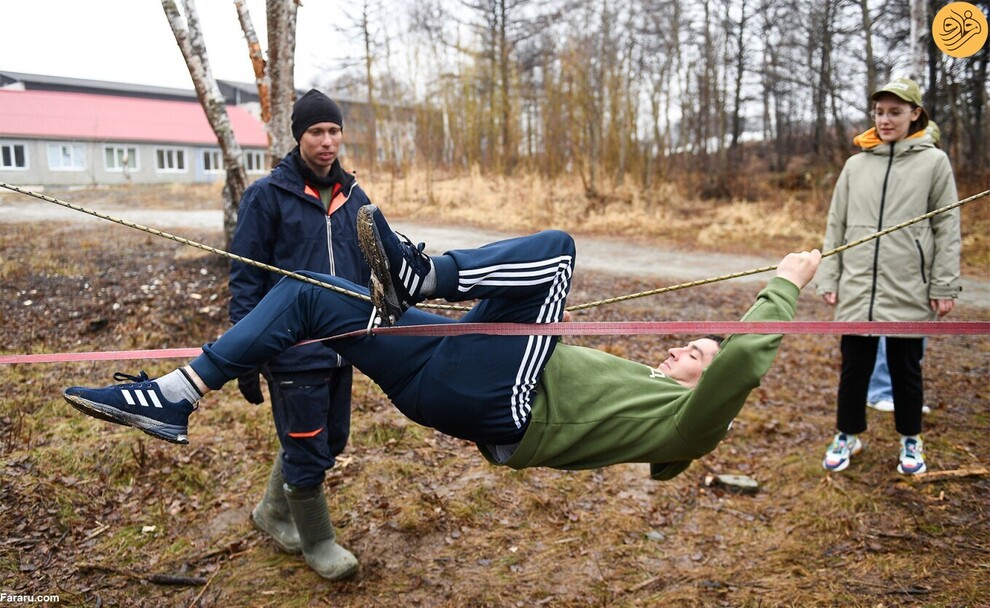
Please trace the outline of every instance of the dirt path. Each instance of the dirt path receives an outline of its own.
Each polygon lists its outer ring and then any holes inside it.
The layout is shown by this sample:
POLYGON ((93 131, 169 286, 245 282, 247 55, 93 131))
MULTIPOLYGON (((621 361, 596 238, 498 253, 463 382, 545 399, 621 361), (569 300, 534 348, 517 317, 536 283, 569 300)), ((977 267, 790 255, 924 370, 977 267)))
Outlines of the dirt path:
MULTIPOLYGON (((778 262, 779 258, 680 251, 643 245, 611 237, 575 236, 578 254, 576 265, 577 271, 590 271, 623 276, 672 279, 687 282, 772 265, 778 262)), ((493 231, 459 227, 454 228, 429 226, 407 222, 398 221, 393 223, 397 231, 413 236, 416 240, 427 242, 427 252, 438 253, 451 249, 478 246, 488 242, 517 235, 493 231)), ((765 283, 769 275, 764 273, 735 280, 765 283)))
MULTIPOLYGON (((576 267, 579 271, 591 271, 623 276, 664 279, 680 282, 699 280, 774 265, 785 252, 778 252, 764 257, 749 255, 696 252, 660 248, 609 237, 576 236, 578 255, 576 267)), ((460 226, 454 227, 433 226, 405 221, 395 221, 395 228, 418 241, 427 242, 427 252, 438 253, 451 249, 474 247, 496 240, 518 235, 460 226)), ((167 231, 194 228, 221 231, 223 214, 217 210, 186 211, 145 209, 120 209, 106 212, 111 216, 167 231)), ((0 223, 56 221, 106 223, 106 220, 52 204, 4 200, 0 199, 0 223)), ((963 291, 958 302, 982 308, 990 308, 990 277, 963 277, 963 291)), ((769 278, 769 272, 737 278, 732 281, 763 283, 769 278)))

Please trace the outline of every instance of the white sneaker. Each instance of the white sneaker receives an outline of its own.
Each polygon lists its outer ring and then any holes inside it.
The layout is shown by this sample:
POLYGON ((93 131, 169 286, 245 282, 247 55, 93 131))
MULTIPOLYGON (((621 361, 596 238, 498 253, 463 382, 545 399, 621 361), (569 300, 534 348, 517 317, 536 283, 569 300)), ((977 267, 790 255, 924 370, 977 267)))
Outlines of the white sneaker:
POLYGON ((837 433, 834 438, 827 451, 822 463, 823 468, 828 471, 838 472, 846 469, 849 465, 852 456, 860 452, 863 446, 861 441, 857 436, 837 433))
POLYGON ((876 402, 867 402, 867 406, 881 412, 890 412, 894 411, 894 403, 889 400, 880 400, 876 402))
POLYGON ((900 474, 911 475, 925 472, 927 468, 923 451, 923 444, 922 439, 904 436, 901 439, 901 448, 897 470, 900 474))

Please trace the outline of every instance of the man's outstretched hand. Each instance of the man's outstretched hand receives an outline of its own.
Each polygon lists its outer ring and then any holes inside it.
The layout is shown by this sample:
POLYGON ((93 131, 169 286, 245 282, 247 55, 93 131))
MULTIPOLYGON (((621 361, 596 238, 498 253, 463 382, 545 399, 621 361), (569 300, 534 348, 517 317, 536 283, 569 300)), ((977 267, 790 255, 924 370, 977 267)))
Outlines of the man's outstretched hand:
POLYGON ((789 280, 800 288, 806 286, 814 276, 817 270, 822 258, 821 252, 817 248, 809 251, 791 253, 784 257, 777 267, 776 276, 789 280))

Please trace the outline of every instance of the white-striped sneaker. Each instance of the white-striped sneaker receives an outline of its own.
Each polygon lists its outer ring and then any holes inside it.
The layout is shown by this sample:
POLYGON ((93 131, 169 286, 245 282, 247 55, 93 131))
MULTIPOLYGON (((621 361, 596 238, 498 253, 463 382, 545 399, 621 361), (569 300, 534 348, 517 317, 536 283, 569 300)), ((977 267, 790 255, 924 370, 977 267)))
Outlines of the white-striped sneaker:
MULTIPOLYGON (((870 408, 883 412, 893 412, 895 408, 893 401, 882 399, 875 402, 868 401, 866 405, 870 408)), ((929 405, 922 405, 922 413, 926 414, 930 413, 931 409, 929 405)))
POLYGON ((143 370, 137 377, 117 372, 114 376, 115 381, 130 380, 130 383, 112 385, 102 388, 69 387, 63 391, 63 397, 76 409, 95 418, 139 429, 148 434, 173 443, 188 444, 187 429, 189 414, 197 408, 197 402, 182 398, 172 401, 163 392, 157 381, 150 379, 143 370))
POLYGON ((422 294, 424 284, 433 267, 430 257, 423 252, 424 244, 415 245, 407 238, 392 231, 380 210, 374 205, 370 204, 359 208, 357 223, 359 245, 372 273, 370 289, 372 302, 381 314, 383 324, 392 326, 407 309, 427 299, 422 294))
POLYGON ((883 399, 876 402, 867 402, 867 406, 878 411, 885 412, 890 412, 894 411, 894 403, 889 400, 883 399))

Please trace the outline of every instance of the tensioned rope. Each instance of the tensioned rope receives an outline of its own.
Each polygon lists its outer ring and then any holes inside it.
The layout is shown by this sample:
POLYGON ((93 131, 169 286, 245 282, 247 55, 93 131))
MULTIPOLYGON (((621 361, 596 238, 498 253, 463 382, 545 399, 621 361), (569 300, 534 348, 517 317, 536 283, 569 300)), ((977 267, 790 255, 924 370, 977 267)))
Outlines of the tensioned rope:
MULTIPOLYGON (((973 321, 952 322, 936 321, 902 322, 876 322, 765 321, 754 322, 740 321, 689 321, 663 322, 633 321, 629 322, 568 322, 533 324, 525 323, 447 323, 436 325, 418 325, 383 327, 373 329, 371 333, 375 335, 420 336, 453 336, 469 334, 508 335, 564 335, 568 336, 593 335, 751 334, 910 335, 979 335, 990 334, 990 323, 973 321)), ((368 330, 359 330, 333 336, 332 340, 367 336, 368 330)), ((303 343, 322 341, 312 340, 303 343)))
MULTIPOLYGON (((2 182, 0 187, 28 196, 49 202, 90 215, 234 260, 367 301, 369 296, 352 291, 290 271, 237 255, 230 252, 119 218, 59 199, 2 182)), ((775 270, 778 266, 772 265, 695 281, 687 282, 652 290, 566 307, 568 311, 576 311, 674 291, 752 275, 775 270)), ((967 204, 990 194, 989 189, 870 235, 858 240, 822 253, 823 258, 828 257, 938 215, 967 204)), ((437 309, 467 311, 468 307, 430 303, 421 303, 420 307, 437 309)))
POLYGON ((49 202, 102 219, 170 240, 240 262, 251 265, 305 282, 365 300, 370 301, 368 296, 358 293, 290 271, 273 266, 220 249, 181 237, 159 230, 116 217, 53 197, 5 183, 0 182, 0 187, 31 197, 49 202))
MULTIPOLYGON (((990 324, 974 322, 793 322, 613 322, 534 324, 496 323, 468 323, 370 328, 306 342, 314 342, 357 337, 370 334, 451 336, 469 334, 518 335, 653 335, 682 333, 701 334, 741 333, 766 334, 836 334, 907 335, 990 334, 990 324)), ((180 243, 367 301, 368 296, 216 248, 45 195, 0 182, 1 187, 180 243)), ((195 356, 199 349, 189 348, 170 349, 24 355, 0 355, 0 364, 55 362, 93 360, 147 359, 195 356)), ((569 307, 570 312, 776 270, 776 265, 759 268, 569 307)), ((829 251, 823 253, 823 257, 831 256, 963 205, 990 194, 987 190, 829 251)), ((425 303, 423 307, 453 310, 469 310, 465 307, 425 303)))
MULTIPOLYGON (((761 273, 776 270, 777 266, 772 265, 706 279, 683 283, 676 285, 578 305, 567 308, 571 311, 580 310, 673 291, 761 273)), ((982 197, 990 195, 990 189, 934 210, 930 212, 833 249, 822 253, 823 258, 837 254, 856 246, 872 241, 883 236, 972 202, 982 197)))

